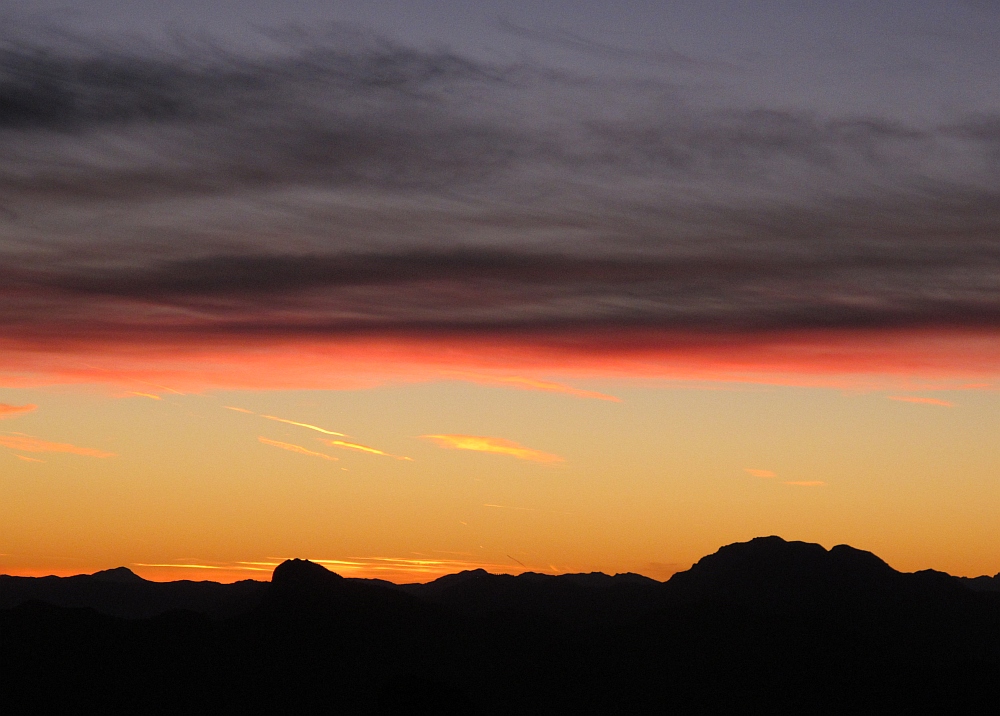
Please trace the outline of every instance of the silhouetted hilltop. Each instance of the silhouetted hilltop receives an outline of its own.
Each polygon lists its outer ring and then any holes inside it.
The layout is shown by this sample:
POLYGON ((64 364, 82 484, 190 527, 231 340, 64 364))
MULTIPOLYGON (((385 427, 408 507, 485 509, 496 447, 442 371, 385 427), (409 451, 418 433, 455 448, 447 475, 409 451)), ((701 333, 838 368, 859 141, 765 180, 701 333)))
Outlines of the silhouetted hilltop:
POLYGON ((538 615, 569 623, 585 623, 589 620, 616 621, 632 618, 638 613, 665 605, 663 583, 635 574, 606 575, 601 573, 550 575, 528 572, 516 576, 488 574, 485 570, 479 569, 446 576, 426 584, 401 585, 399 589, 424 600, 454 608, 472 614, 515 612, 538 615))
POLYGON ((666 585, 671 602, 717 601, 775 609, 800 609, 819 608, 834 600, 841 604, 872 603, 914 595, 943 598, 959 596, 966 588, 960 580, 944 573, 927 570, 915 573, 899 573, 874 554, 845 545, 838 545, 828 550, 817 544, 784 540, 775 536, 756 538, 748 542, 731 544, 700 560, 688 570, 673 575, 666 585))
POLYGON ((271 582, 208 586, 204 583, 152 584, 123 569, 62 579, 0 578, 0 599, 11 602, 13 592, 42 594, 0 611, 0 699, 4 714, 107 713, 319 714, 522 714, 545 713, 605 714, 796 714, 995 713, 1000 702, 1000 594, 967 587, 968 581, 935 572, 899 573, 872 554, 841 545, 832 548, 769 537, 726 546, 664 583, 634 575, 492 575, 476 569, 415 586, 345 578, 306 560, 289 560, 276 567, 271 582), (145 610, 185 602, 152 618, 126 620, 100 612, 110 606, 120 613, 136 609, 139 601, 145 610), (240 610, 220 619, 217 605, 249 596, 240 610), (94 608, 65 607, 72 600, 94 608))
POLYGON ((263 597, 268 588, 268 583, 248 580, 230 584, 222 584, 208 581, 196 582, 186 580, 162 583, 144 580, 124 566, 87 575, 60 577, 51 576, 34 578, 0 575, 0 609, 7 609, 32 600, 36 600, 63 607, 86 607, 108 615, 126 618, 146 618, 174 610, 183 609, 219 617, 231 616, 251 610, 263 597))
POLYGON ((134 584, 147 583, 144 579, 126 567, 111 568, 113 569, 102 570, 90 575, 96 581, 111 582, 125 584, 134 584))
POLYGON ((149 617, 179 608, 215 616, 230 616, 248 611, 263 600, 271 602, 304 599, 323 603, 332 599, 400 599, 386 594, 395 592, 468 613, 517 612, 538 614, 569 622, 592 619, 628 619, 644 612, 689 602, 713 601, 772 608, 804 608, 825 603, 831 596, 852 602, 890 599, 910 592, 940 595, 961 590, 1000 591, 1000 577, 957 578, 929 570, 910 574, 897 572, 874 554, 840 544, 827 551, 821 545, 791 541, 772 536, 725 546, 664 583, 636 574, 607 575, 602 573, 551 575, 528 572, 516 576, 490 574, 481 568, 448 575, 424 584, 397 585, 380 580, 344 578, 316 563, 294 558, 276 566, 270 583, 249 580, 232 584, 183 581, 163 583, 146 581, 125 566, 66 578, 0 576, 0 610, 35 599, 59 606, 92 608, 104 614, 133 618, 149 617))
POLYGON ((959 578, 965 586, 976 591, 983 591, 1000 592, 1000 573, 992 577, 988 576, 981 576, 973 578, 963 577, 959 578))

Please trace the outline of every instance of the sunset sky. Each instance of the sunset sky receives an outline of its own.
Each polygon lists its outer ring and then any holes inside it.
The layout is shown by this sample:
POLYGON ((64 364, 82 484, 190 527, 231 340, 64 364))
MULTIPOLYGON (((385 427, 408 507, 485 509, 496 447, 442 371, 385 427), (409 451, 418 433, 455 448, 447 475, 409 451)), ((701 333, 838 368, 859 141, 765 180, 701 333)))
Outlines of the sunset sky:
POLYGON ((0 2, 0 574, 72 574, 125 565, 149 579, 263 579, 285 557, 311 558, 344 575, 417 582, 476 566, 496 572, 638 572, 663 580, 726 543, 767 535, 871 550, 902 571, 932 568, 970 576, 1000 572, 1000 88, 999 4, 982 0, 845 1, 552 2, 169 0, 0 2))

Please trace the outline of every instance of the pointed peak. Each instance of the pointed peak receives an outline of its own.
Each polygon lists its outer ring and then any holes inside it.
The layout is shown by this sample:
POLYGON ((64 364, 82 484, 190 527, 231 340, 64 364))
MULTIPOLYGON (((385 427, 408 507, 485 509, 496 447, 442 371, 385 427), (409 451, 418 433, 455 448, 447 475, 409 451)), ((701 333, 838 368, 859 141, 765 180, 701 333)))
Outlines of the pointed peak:
POLYGON ((120 567, 103 570, 93 573, 91 577, 98 581, 118 583, 144 583, 147 581, 126 567, 122 566, 120 567))

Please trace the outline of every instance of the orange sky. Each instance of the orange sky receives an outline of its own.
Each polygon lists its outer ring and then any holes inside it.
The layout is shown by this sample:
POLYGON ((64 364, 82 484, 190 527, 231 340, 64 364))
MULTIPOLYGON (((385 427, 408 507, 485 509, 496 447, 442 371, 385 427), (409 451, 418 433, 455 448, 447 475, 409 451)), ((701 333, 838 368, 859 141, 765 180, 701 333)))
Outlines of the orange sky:
MULTIPOLYGON (((765 534, 870 549, 901 570, 933 568, 969 575, 1000 572, 1000 548, 991 537, 1000 514, 1000 452, 993 446, 1000 400, 991 380, 988 337, 946 336, 839 343, 824 351, 811 339, 727 357, 718 349, 703 363, 682 354, 680 379, 667 380, 653 371, 622 376, 634 355, 570 361, 571 370, 499 371, 500 361, 484 347, 480 365, 446 356, 422 366, 412 358, 397 372, 348 371, 358 353, 320 373, 322 351, 290 359, 287 353, 237 354, 194 369, 183 355, 173 367, 160 355, 140 372, 80 373, 75 384, 58 375, 53 384, 0 388, 0 525, 0 571, 13 574, 80 573, 124 564, 150 579, 261 579, 284 557, 314 558, 345 574, 415 582, 478 565, 496 572, 638 571, 661 579, 726 543, 765 534), (788 361, 796 350, 807 358, 796 371, 786 361, 777 379, 761 370, 750 383, 718 365, 773 368, 775 354, 788 361), (845 371, 845 365, 868 369, 886 355, 900 357, 881 373, 845 371), (974 348, 973 360, 955 359, 962 346, 974 348), (264 367, 255 390, 243 382, 264 367), (904 356, 907 345, 923 349, 923 356, 904 356)), ((675 356, 663 352, 651 365, 670 365, 675 356)))

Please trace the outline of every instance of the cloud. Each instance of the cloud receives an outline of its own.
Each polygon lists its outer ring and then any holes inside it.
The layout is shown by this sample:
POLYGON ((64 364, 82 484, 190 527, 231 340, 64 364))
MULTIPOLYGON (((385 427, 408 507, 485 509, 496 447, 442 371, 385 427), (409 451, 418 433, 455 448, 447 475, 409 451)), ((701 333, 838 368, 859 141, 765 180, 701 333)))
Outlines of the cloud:
POLYGON ((411 457, 393 455, 371 447, 359 444, 337 440, 320 439, 320 441, 332 447, 356 451, 374 455, 390 457, 398 460, 407 461, 412 461, 411 457))
POLYGON ((770 470, 758 469, 745 468, 745 471, 749 474, 756 477, 763 478, 773 478, 777 476, 776 473, 770 470))
MULTIPOLYGON (((527 63, 498 65, 344 33, 253 57, 183 46, 139 52, 96 40, 72 45, 58 39, 0 47, 0 285, 0 372, 93 381, 95 373, 74 369, 94 355, 137 352, 135 374, 189 381, 194 368, 163 368, 180 355, 226 384, 246 380, 226 366, 231 352, 251 344, 260 355, 302 342, 337 347, 360 340, 469 345, 486 354, 499 342, 562 364, 571 355, 591 362, 631 359, 654 374, 678 352, 714 351, 751 372, 947 370, 995 375, 1000 366, 977 362, 993 354, 1000 329, 1000 123, 995 115, 959 116, 939 125, 910 125, 888 117, 829 116, 777 108, 703 106, 682 85, 574 76, 527 63), (884 354, 879 336, 957 330, 993 344, 978 352, 884 354), (856 359, 830 367, 788 345, 805 341, 823 357, 830 342, 849 345, 856 359)), ((617 53, 618 49, 571 35, 547 33, 547 38, 586 52, 617 53)), ((257 381, 295 383, 295 375, 278 369, 257 381)), ((666 65, 690 64, 692 59, 668 53, 666 65)), ((473 371, 477 359, 451 365, 473 371)))
POLYGON ((422 438, 433 441, 439 446, 446 449, 467 450, 507 455, 524 460, 546 463, 555 463, 564 462, 564 458, 557 455, 525 447, 515 442, 501 438, 481 436, 461 435, 423 435, 422 438))
POLYGON ((343 433, 336 432, 327 430, 314 425, 304 423, 276 417, 268 415, 261 415, 260 417, 279 422, 293 425, 329 435, 344 436, 343 433))
POLYGON ((37 409, 37 405, 29 404, 19 406, 0 403, 0 419, 2 419, 31 412, 37 409))
POLYGON ((293 444, 269 439, 259 435, 258 439, 261 443, 279 448, 285 450, 308 456, 321 458, 330 461, 335 461, 339 459, 334 457, 293 444))
POLYGON ((15 457, 20 460, 27 462, 34 462, 43 463, 46 461, 39 459, 15 454, 15 457))
POLYGON ((114 453, 94 449, 75 446, 71 444, 50 442, 29 436, 19 435, 0 435, 0 446, 6 447, 12 450, 33 453, 67 453, 76 455, 100 458, 106 458, 117 457, 114 453))
POLYGON ((510 376, 468 373, 456 371, 448 371, 443 374, 456 377, 467 381, 489 385, 502 385, 524 390, 532 390, 546 392, 560 393, 577 397, 601 400, 612 402, 622 402, 619 398, 598 392, 579 389, 557 382, 545 381, 519 376, 510 376))
MULTIPOLYGON (((343 433, 332 431, 310 424, 281 418, 274 416, 261 414, 260 417, 270 420, 304 428, 329 435, 344 437, 343 433)), ((252 415, 259 415, 250 410, 242 408, 229 406, 223 406, 225 409, 252 415)))
POLYGON ((944 407, 955 407, 952 402, 942 400, 923 397, 907 396, 889 396, 889 400, 904 402, 939 406, 944 407))

